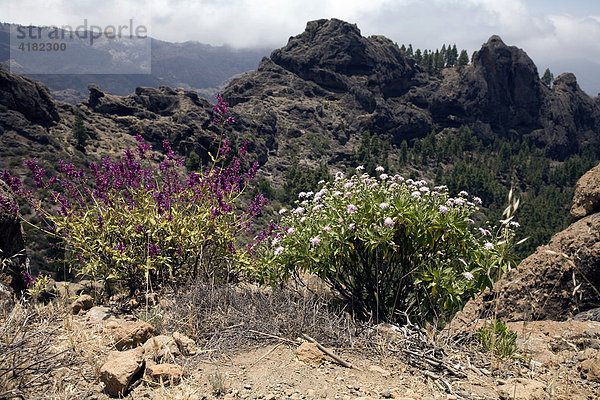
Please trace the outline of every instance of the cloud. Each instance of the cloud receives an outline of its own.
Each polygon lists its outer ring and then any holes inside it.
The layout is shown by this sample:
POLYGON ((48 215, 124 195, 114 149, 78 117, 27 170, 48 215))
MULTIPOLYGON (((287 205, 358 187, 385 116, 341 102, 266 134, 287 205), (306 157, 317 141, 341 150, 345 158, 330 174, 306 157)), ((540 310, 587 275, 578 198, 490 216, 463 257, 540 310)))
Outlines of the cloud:
POLYGON ((302 1, 268 0, 106 0, 100 4, 96 1, 46 0, 41 7, 39 0, 10 0, 10 21, 26 24, 58 24, 78 22, 85 18, 94 19, 98 24, 121 23, 121 19, 151 15, 150 34, 158 39, 177 42, 192 40, 215 45, 227 44, 237 47, 281 47, 289 37, 301 33, 309 20, 333 17, 356 23, 364 35, 382 34, 399 43, 412 43, 413 47, 436 49, 443 44, 454 43, 472 53, 493 34, 499 34, 506 43, 524 48, 542 70, 548 65, 563 65, 570 60, 586 60, 590 63, 597 63, 600 57, 600 8, 597 1, 565 2, 557 0, 421 0, 306 0, 302 1))

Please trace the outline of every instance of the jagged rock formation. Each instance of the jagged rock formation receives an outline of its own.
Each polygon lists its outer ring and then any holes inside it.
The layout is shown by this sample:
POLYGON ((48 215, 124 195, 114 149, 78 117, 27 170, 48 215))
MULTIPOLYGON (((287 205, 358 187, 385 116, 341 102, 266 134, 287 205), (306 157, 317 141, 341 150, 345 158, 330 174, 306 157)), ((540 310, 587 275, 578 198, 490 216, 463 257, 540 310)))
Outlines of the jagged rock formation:
MULTIPOLYGON (((471 65, 444 69, 439 75, 431 76, 403 54, 393 42, 381 36, 363 37, 356 26, 336 19, 309 22, 305 31, 261 61, 258 70, 235 79, 224 92, 225 100, 231 103, 236 122, 233 128, 239 139, 250 140, 249 150, 262 166, 262 174, 274 188, 283 186, 285 172, 296 158, 311 168, 325 162, 334 171, 349 168, 353 152, 359 147, 363 132, 368 130, 394 145, 441 130, 450 135, 461 125, 468 125, 481 139, 492 140, 498 136, 530 138, 559 159, 585 146, 600 146, 600 98, 590 99, 578 86, 572 73, 557 76, 552 90, 541 83, 535 65, 523 50, 504 44, 498 36, 491 37, 473 57, 471 65)), ((165 87, 139 89, 127 96, 115 96, 91 84, 88 100, 78 104, 90 140, 84 154, 78 151, 71 131, 76 110, 72 105, 52 101, 43 85, 0 68, 0 169, 12 169, 23 176, 22 160, 35 155, 45 160, 47 170, 61 158, 82 164, 107 156, 116 155, 135 143, 133 136, 139 133, 159 151, 166 138, 182 156, 194 151, 207 163, 213 135, 211 104, 193 92, 165 87)))
MULTIPOLYGON (((273 183, 278 187, 282 173, 296 156, 310 163, 325 162, 341 169, 346 168, 364 130, 376 133, 394 144, 447 128, 469 125, 477 136, 490 140, 499 135, 529 137, 542 146, 546 146, 556 158, 564 157, 581 147, 600 144, 600 99, 590 99, 578 86, 572 73, 557 76, 552 91, 540 82, 536 66, 523 50, 505 45, 498 36, 492 36, 473 57, 472 64, 464 67, 444 69, 438 77, 428 74, 389 40, 381 36, 363 37, 356 26, 336 19, 309 22, 304 32, 290 39, 288 44, 262 60, 256 72, 247 73, 233 81, 225 90, 224 97, 233 107, 237 122, 234 129, 252 139, 252 151, 256 152, 273 183)), ((162 87, 158 89, 140 88, 132 95, 122 97, 109 94, 91 85, 89 99, 81 105, 88 126, 109 125, 111 130, 128 133, 140 132, 158 146, 164 137, 172 140, 184 155, 193 150, 202 155, 208 147, 207 135, 198 133, 210 129, 210 105, 192 92, 162 87)), ((63 104, 52 102, 43 86, 1 69, 1 104, 9 111, 0 118, 3 130, 15 130, 35 141, 53 142, 45 133, 54 124, 61 125, 61 112, 64 131, 70 124, 72 109, 63 104)))
POLYGON ((290 39, 287 45, 262 60, 257 71, 246 74, 232 82, 224 94, 238 114, 253 117, 243 129, 252 129, 264 138, 276 163, 269 170, 285 168, 291 157, 326 160, 332 163, 346 163, 362 132, 368 130, 386 137, 395 144, 436 131, 468 124, 479 137, 490 140, 498 136, 529 137, 541 146, 546 146, 554 157, 561 158, 578 150, 582 146, 600 144, 600 111, 598 99, 592 100, 578 86, 572 74, 564 74, 557 77, 552 90, 541 83, 536 66, 523 50, 504 44, 498 36, 492 36, 473 57, 472 64, 464 67, 444 69, 439 76, 431 76, 403 54, 390 40, 379 36, 362 37, 357 26, 332 19, 308 22, 305 32, 290 39), (315 154, 314 138, 325 144, 319 154, 315 154))
MULTIPOLYGON (((556 234, 547 245, 539 247, 536 252, 522 261, 518 267, 507 272, 496 284, 493 291, 487 290, 466 304, 463 310, 455 318, 456 323, 460 325, 482 318, 491 317, 497 310, 497 317, 507 321, 530 320, 564 320, 577 314, 600 306, 600 204, 596 203, 576 214, 580 219, 563 231, 556 234)), ((577 184, 577 194, 575 198, 577 204, 592 204, 587 201, 597 195, 597 185, 600 180, 600 164, 584 175, 577 184)), ((573 209, 580 210, 579 205, 573 209)))
POLYGON ((20 113, 30 122, 48 126, 59 121, 59 116, 55 104, 48 90, 43 84, 22 76, 13 74, 4 68, 0 66, 0 104, 8 109, 16 111, 20 113))

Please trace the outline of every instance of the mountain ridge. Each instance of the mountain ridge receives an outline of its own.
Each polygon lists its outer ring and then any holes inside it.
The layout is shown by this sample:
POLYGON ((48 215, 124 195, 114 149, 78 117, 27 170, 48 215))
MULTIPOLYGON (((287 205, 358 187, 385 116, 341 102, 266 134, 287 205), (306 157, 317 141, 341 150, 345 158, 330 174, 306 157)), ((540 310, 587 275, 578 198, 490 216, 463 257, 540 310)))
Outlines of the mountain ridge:
MULTIPOLYGON (((173 43, 151 38, 151 74, 27 74, 32 78, 46 84, 56 99, 74 104, 87 98, 87 84, 95 83, 104 90, 119 95, 127 95, 135 91, 135 87, 146 86, 153 87, 166 86, 179 87, 189 90, 193 90, 207 97, 214 95, 232 78, 241 73, 254 69, 261 57, 271 51, 271 48, 237 49, 227 46, 214 46, 194 41, 173 43)), ((7 64, 10 59, 11 46, 11 29, 20 25, 0 23, 0 63, 7 64)), ((110 48, 94 48, 107 59, 111 59, 110 48)), ((49 64, 47 70, 55 69, 60 71, 60 66, 49 64)), ((77 65, 78 60, 74 59, 71 64, 77 65)))
MULTIPOLYGON (((284 190, 288 202, 293 196, 289 173, 294 167, 307 174, 320 168, 322 174, 349 171, 363 161, 363 153, 394 171, 432 180, 474 157, 458 150, 457 162, 450 159, 434 165, 438 172, 427 172, 427 157, 422 155, 407 164, 402 153, 429 137, 441 143, 452 139, 476 141, 474 149, 502 138, 502 154, 519 153, 520 140, 527 150, 547 154, 550 158, 527 160, 526 154, 513 159, 533 165, 505 165, 501 175, 492 177, 504 185, 512 185, 508 172, 517 177, 527 173, 550 176, 552 166, 581 151, 597 152, 600 138, 600 98, 591 99, 579 87, 573 74, 563 74, 555 78, 552 90, 541 83, 535 65, 523 50, 504 44, 498 36, 492 36, 473 57, 473 63, 463 67, 443 69, 439 75, 431 75, 402 53, 395 43, 381 36, 363 37, 356 26, 339 20, 320 20, 308 22, 306 30, 260 62, 257 71, 246 73, 230 82, 223 94, 237 123, 226 130, 239 141, 249 140, 249 153, 261 163, 261 186, 273 193, 284 190), (372 155, 374 142, 383 155, 379 159, 372 155), (473 133, 473 138, 464 135, 465 126, 473 133)), ((0 161, 0 170, 9 169, 24 177, 23 159, 38 155, 49 171, 59 158, 70 159, 82 165, 105 156, 114 156, 133 143, 135 135, 140 134, 158 150, 165 139, 171 141, 174 150, 183 156, 198 155, 200 165, 209 162, 213 131, 211 104, 193 91, 181 89, 140 87, 127 96, 116 96, 95 85, 90 85, 88 99, 74 106, 53 100, 43 84, 0 68, 0 151, 4 156, 0 161), (81 114, 89 139, 84 154, 79 150, 72 133, 76 112, 81 114)), ((556 180, 553 196, 570 199, 565 177, 556 180)), ((500 204, 505 194, 498 188, 480 186, 487 191, 489 200, 500 204)), ((568 165, 568 178, 592 161, 577 161, 568 165)), ((544 228, 547 232, 535 241, 541 243, 551 231, 565 225, 557 222, 544 228)), ((486 180, 495 173, 488 170, 486 180)))

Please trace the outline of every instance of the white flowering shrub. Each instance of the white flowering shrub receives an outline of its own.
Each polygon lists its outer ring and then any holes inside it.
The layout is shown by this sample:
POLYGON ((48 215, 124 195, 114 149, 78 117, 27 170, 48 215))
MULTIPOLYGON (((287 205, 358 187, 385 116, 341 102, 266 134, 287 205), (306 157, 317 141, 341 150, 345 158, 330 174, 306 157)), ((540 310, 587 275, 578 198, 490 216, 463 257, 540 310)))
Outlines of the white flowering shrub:
POLYGON ((436 322, 447 321, 467 300, 495 282, 502 272, 514 264, 511 253, 516 222, 508 217, 493 234, 491 229, 476 227, 471 217, 481 203, 480 199, 463 192, 452 198, 444 186, 430 188, 425 181, 406 180, 400 176, 387 176, 379 166, 379 178, 364 174, 359 166, 356 174, 347 179, 339 172, 332 183, 324 183, 317 193, 301 193, 293 209, 280 211, 281 220, 270 239, 264 242, 260 254, 263 259, 265 280, 275 283, 280 282, 299 272, 308 272, 318 275, 348 301, 356 315, 366 319, 393 321, 406 313, 409 317, 436 322))

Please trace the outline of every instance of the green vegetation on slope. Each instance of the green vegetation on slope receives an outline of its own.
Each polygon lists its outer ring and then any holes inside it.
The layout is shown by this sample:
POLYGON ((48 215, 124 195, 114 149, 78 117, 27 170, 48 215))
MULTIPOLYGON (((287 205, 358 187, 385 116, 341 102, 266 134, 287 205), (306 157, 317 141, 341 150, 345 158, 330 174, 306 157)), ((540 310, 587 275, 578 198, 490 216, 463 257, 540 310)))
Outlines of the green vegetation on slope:
MULTIPOLYGON (((537 246, 547 243, 552 235, 567 227, 570 221, 569 212, 575 184, 581 175, 598 163, 600 156, 594 149, 588 147, 560 162, 551 159, 544 149, 538 148, 529 139, 507 138, 496 138, 493 142, 485 143, 474 135, 467 126, 456 130, 448 129, 408 143, 404 140, 398 148, 392 148, 386 139, 368 132, 363 133, 360 145, 350 159, 350 169, 363 164, 366 171, 373 174, 376 166, 381 165, 390 173, 400 173, 408 179, 426 178, 434 181, 436 185, 447 185, 450 192, 455 194, 463 190, 482 198, 484 207, 480 219, 496 223, 502 216, 508 191, 512 188, 517 196, 522 199, 516 218, 522 226, 518 231, 519 239, 530 237, 517 248, 518 256, 524 257, 532 253, 537 246)), ((287 174, 285 185, 287 189, 285 197, 275 197, 285 204, 295 197, 293 192, 316 190, 318 178, 308 178, 314 171, 304 168, 301 174, 287 174)))

